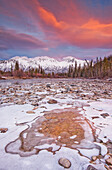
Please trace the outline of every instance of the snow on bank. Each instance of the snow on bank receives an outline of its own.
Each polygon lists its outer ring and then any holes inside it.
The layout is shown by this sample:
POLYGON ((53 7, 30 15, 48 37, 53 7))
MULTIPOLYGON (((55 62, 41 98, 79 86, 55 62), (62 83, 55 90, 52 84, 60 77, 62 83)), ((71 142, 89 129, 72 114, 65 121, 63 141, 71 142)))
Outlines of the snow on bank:
MULTIPOLYGON (((38 116, 41 115, 39 109, 38 112, 37 111, 35 115, 34 114, 30 115, 26 113, 27 111, 32 109, 33 107, 30 105, 13 105, 9 106, 1 107, 0 112, 1 117, 0 122, 0 127, 7 127, 8 129, 8 131, 6 133, 2 134, 0 134, 0 169, 5 169, 10 170, 15 169, 20 170, 20 169, 24 170, 29 169, 38 170, 36 169, 42 170, 46 169, 48 170, 52 170, 52 169, 56 170, 59 169, 59 170, 64 169, 58 163, 58 159, 59 161, 60 157, 65 157, 69 159, 72 163, 71 170, 75 168, 76 169, 82 169, 82 168, 84 165, 89 163, 89 159, 86 158, 79 155, 78 152, 78 151, 63 147, 62 146, 61 150, 54 155, 51 153, 45 150, 41 151, 40 152, 38 155, 34 155, 29 157, 20 157, 19 155, 15 154, 10 154, 5 152, 5 148, 8 143, 18 138, 21 131, 25 130, 27 128, 27 124, 23 124, 20 126, 16 126, 17 123, 20 123, 29 122, 38 116)), ((57 147, 54 143, 53 146, 54 150, 56 150, 58 146, 57 147)), ((45 147, 43 146, 39 146, 43 148, 45 147)))
POLYGON ((97 132, 96 130, 99 139, 105 143, 109 140, 112 142, 112 100, 106 99, 100 99, 100 101, 93 102, 89 103, 90 107, 84 107, 85 111, 85 114, 88 119, 92 122, 95 124, 93 125, 97 128, 97 132), (102 116, 106 114, 108 116, 102 116))
MULTIPOLYGON (((3 127, 9 128, 7 132, 3 134, 0 134, 0 169, 5 169, 10 170, 15 169, 20 170, 20 169, 24 170, 29 169, 38 170, 36 169, 43 170, 60 170, 64 168, 58 164, 58 160, 62 157, 65 157, 71 161, 72 165, 69 170, 74 170, 74 166, 76 170, 86 170, 87 166, 89 163, 91 157, 95 155, 98 155, 99 153, 98 149, 92 149, 88 151, 88 149, 79 149, 81 154, 85 156, 80 156, 77 150, 64 147, 62 147, 59 151, 58 150, 54 156, 53 153, 52 153, 45 150, 40 151, 38 155, 33 155, 29 157, 20 157, 19 155, 15 154, 10 154, 5 152, 5 148, 8 143, 17 139, 20 133, 24 130, 30 125, 32 120, 39 116, 41 116, 45 113, 41 113, 46 109, 39 107, 36 111, 35 109, 35 114, 27 114, 26 112, 33 109, 34 108, 31 104, 28 104, 24 105, 17 105, 5 106, 0 108, 0 128, 5 128, 3 127), (21 126, 16 126, 16 124, 22 123, 21 124, 21 126), (29 122, 30 123, 22 124, 25 122, 29 122)), ((93 122, 95 127, 96 126, 99 130, 98 131, 98 137, 103 140, 106 139, 105 137, 106 135, 108 139, 112 140, 112 136, 110 126, 111 126, 112 114, 112 110, 110 106, 112 105, 112 100, 101 100, 99 101, 89 103, 90 106, 88 106, 84 107, 84 110, 80 110, 82 114, 85 114, 88 119, 93 122), (110 115, 104 119, 101 115, 101 113, 107 113, 110 115), (96 119, 92 119, 93 116, 98 116, 100 117, 96 119)), ((65 107, 78 106, 82 107, 84 105, 83 103, 87 104, 87 101, 83 101, 83 102, 79 100, 72 103, 72 98, 71 100, 69 96, 68 99, 58 99, 59 103, 51 105, 47 103, 48 99, 48 98, 44 99, 41 104, 47 108, 46 110, 49 111, 55 109, 62 109, 65 107), (67 104, 67 103, 71 103, 72 104, 68 105, 67 104)), ((105 169, 102 164, 99 164, 94 166, 100 170, 104 170, 105 169)), ((105 147, 100 145, 101 149, 102 147, 101 154, 105 155, 107 151, 105 147)), ((56 150, 58 149, 56 145, 52 144, 51 146, 56 150)), ((47 147, 45 146, 41 145, 43 146, 39 146, 43 149, 47 147)), ((99 145, 99 142, 94 144, 99 145)), ((85 148, 87 144, 85 142, 85 148)))

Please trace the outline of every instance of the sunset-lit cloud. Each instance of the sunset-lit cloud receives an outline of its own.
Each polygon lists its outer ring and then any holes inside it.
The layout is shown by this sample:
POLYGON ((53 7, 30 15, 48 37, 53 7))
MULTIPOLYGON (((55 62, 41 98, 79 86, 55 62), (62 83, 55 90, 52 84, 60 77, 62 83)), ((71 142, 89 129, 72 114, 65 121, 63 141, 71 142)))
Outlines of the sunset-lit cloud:
POLYGON ((112 25, 111 23, 107 24, 101 23, 97 20, 90 18, 89 21, 88 21, 82 25, 71 24, 71 25, 63 21, 57 21, 56 17, 51 13, 42 8, 39 8, 40 12, 41 10, 40 15, 41 19, 45 22, 45 24, 49 25, 51 30, 54 29, 56 33, 56 36, 61 40, 69 43, 70 44, 86 48, 99 47, 112 48, 112 25))
POLYGON ((68 24, 67 24, 62 21, 57 21, 57 20, 54 15, 50 12, 41 7, 38 8, 38 9, 40 17, 41 17, 41 20, 42 18, 45 23, 50 25, 58 29, 62 29, 60 30, 66 29, 67 26, 68 28, 68 24))
MULTIPOLYGON (((80 48, 80 54, 76 52, 76 53, 71 51, 70 54, 77 57, 77 55, 84 57, 88 54, 83 53, 84 49, 87 52, 89 48, 89 53, 94 54, 92 49, 101 49, 102 51, 107 48, 107 54, 112 52, 112 14, 111 9, 112 5, 112 1, 101 0, 93 2, 92 0, 80 1, 76 0, 63 0, 65 1, 55 0, 54 2, 51 0, 43 1, 45 0, 9 0, 11 1, 5 0, 0 0, 0 17, 1 21, 0 36, 0 50, 6 54, 7 52, 9 57, 10 50, 15 49, 13 54, 11 50, 11 56, 16 54, 16 49, 21 51, 22 56, 23 51, 27 54, 25 50, 32 50, 32 56, 35 49, 34 55, 37 51, 37 55, 44 55, 44 54, 54 56, 52 57, 62 56, 66 55, 64 47, 68 47, 67 49, 71 49, 69 47, 74 47, 74 51, 76 48, 80 48), (59 51, 62 53, 59 56, 59 51), (62 50, 59 49, 62 48, 62 50)), ((95 56, 102 54, 97 51, 95 56)))
POLYGON ((3 28, 0 28, 0 48, 1 50, 8 49, 23 49, 21 50, 26 49, 26 50, 30 49, 43 48, 45 47, 45 44, 36 38, 30 35, 29 35, 22 33, 16 33, 16 31, 12 30, 7 30, 3 28))

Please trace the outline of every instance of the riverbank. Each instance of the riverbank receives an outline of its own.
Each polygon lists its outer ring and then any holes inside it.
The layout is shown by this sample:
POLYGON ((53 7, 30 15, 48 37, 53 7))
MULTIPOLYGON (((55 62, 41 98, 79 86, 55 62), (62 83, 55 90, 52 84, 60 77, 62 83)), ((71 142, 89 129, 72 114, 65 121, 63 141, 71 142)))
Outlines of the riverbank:
POLYGON ((20 168, 24 170, 29 169, 39 170, 48 169, 61 170, 66 163, 59 162, 64 158, 70 167, 69 169, 83 170, 88 170, 92 166, 99 170, 102 170, 107 168, 111 168, 112 150, 112 135, 111 131, 112 127, 111 123, 112 121, 112 111, 111 107, 112 103, 112 82, 108 80, 65 79, 39 79, 23 80, 17 79, 19 80, 1 80, 0 83, 0 129, 1 127, 0 139, 1 143, 0 148, 0 161, 1 159, 0 168, 10 170, 15 168, 19 170, 20 168))

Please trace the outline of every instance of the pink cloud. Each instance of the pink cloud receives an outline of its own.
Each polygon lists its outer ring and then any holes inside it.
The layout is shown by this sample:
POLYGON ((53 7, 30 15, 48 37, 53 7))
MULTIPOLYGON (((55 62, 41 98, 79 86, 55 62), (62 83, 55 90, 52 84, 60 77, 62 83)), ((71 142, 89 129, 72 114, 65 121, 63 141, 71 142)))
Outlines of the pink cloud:
POLYGON ((109 24, 104 23, 100 23, 100 21, 96 19, 91 18, 87 21, 86 22, 79 25, 80 24, 72 23, 68 23, 65 21, 61 20, 57 20, 57 19, 54 14, 49 11, 48 11, 42 7, 39 7, 38 9, 40 18, 41 18, 43 28, 46 28, 44 29, 46 33, 46 29, 48 25, 49 26, 51 31, 55 31, 54 38, 56 37, 62 42, 86 48, 95 48, 99 47, 104 48, 112 48, 112 23, 107 23, 109 24))
MULTIPOLYGON (((11 0, 7 3, 4 3, 4 6, 0 6, 0 13, 5 16, 9 17, 11 21, 13 21, 15 25, 19 25, 20 23, 20 27, 31 28, 30 30, 42 31, 44 35, 43 39, 48 41, 49 42, 49 46, 56 46, 64 43, 85 48, 112 48, 112 24, 111 20, 106 21, 102 21, 102 18, 94 16, 89 14, 87 8, 82 6, 81 4, 76 1, 68 0, 61 1, 59 0, 55 1, 56 5, 54 12, 52 8, 53 7, 49 8, 43 5, 40 0, 24 0, 15 1, 11 0)), ((12 45, 15 49, 17 44, 18 47, 24 48, 28 47, 34 48, 38 48, 44 46, 44 43, 32 36, 24 34, 20 34, 7 31, 7 36, 11 39, 12 45), (14 42, 15 40, 16 44, 15 46, 14 42), (12 33, 12 38, 11 36, 12 33), (23 46, 24 43, 24 47, 23 46)), ((6 44, 2 44, 4 45, 0 48, 6 48, 6 44)), ((49 7, 51 1, 47 1, 49 7)), ((109 14, 111 14, 110 11, 110 7, 109 10, 109 14)), ((100 12, 100 7, 99 9, 99 14, 100 12)), ((5 32, 4 34, 4 39, 5 37, 5 32)))
POLYGON ((19 49, 23 50, 25 49, 29 50, 33 49, 44 48, 46 47, 45 43, 44 43, 38 39, 30 35, 23 33, 18 33, 14 30, 7 30, 3 28, 0 28, 0 48, 1 50, 8 49, 19 49))

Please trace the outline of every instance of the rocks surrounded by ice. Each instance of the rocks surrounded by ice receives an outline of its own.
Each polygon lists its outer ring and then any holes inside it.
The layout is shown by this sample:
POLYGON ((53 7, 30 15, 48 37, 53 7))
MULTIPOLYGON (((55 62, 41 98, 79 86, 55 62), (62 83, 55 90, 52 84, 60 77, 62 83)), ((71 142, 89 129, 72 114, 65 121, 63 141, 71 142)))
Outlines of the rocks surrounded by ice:
MULTIPOLYGON (((66 94, 66 89, 63 87, 53 89, 53 84, 51 84, 51 88, 50 93, 46 90, 41 89, 42 84, 37 83, 39 87, 35 90, 33 85, 25 86, 26 90, 21 88, 19 91, 19 85, 17 86, 18 90, 16 92, 17 97, 18 95, 17 103, 22 102, 18 100, 28 93, 31 93, 32 97, 30 97, 31 102, 38 100, 39 105, 37 109, 34 110, 35 114, 27 114, 27 111, 35 109, 31 103, 22 105, 14 104, 13 102, 8 105, 10 103, 8 101, 14 96, 15 92, 9 93, 10 90, 14 91, 14 89, 10 89, 8 92, 10 97, 8 99, 6 94, 0 96, 3 102, 0 108, 0 128, 8 128, 8 131, 5 133, 0 133, 0 169, 5 169, 10 170, 14 169, 21 170, 32 169, 37 170, 35 169, 43 170, 45 169, 50 170, 54 169, 55 170, 59 169, 60 170, 64 168, 58 164, 58 160, 62 157, 65 157, 70 160, 71 164, 70 170, 73 170, 75 166, 75 170, 85 170, 90 163, 89 162, 92 156, 97 156, 101 154, 103 158, 102 165, 97 159, 95 167, 100 170, 106 169, 104 167, 105 159, 107 159, 107 148, 105 144, 108 141, 112 141, 112 109, 111 107, 112 103, 112 99, 100 99, 100 97, 98 101, 91 101, 86 99, 84 100, 80 99, 80 96, 76 95, 76 93, 79 94, 78 90, 74 90, 75 94, 71 93, 66 94), (82 140, 81 143, 77 143, 77 141, 75 141, 76 135, 69 137, 74 140, 74 146, 72 149, 68 148, 63 144, 60 150, 58 152, 59 146, 54 143, 50 145, 51 144, 46 144, 38 146, 35 146, 35 149, 30 152, 24 154, 25 157, 21 157, 17 154, 15 154, 21 144, 19 139, 17 140, 21 132, 30 127, 31 127, 32 123, 40 117, 43 116, 45 111, 50 111, 56 109, 72 108, 70 107, 78 107, 78 111, 87 119, 95 132, 96 138, 104 143, 94 142, 95 140, 90 130, 87 125, 82 125, 85 131, 86 131, 85 136, 86 139, 82 140), (53 99, 57 100, 57 103, 51 105, 47 103, 49 99, 53 99), (52 152, 47 152, 49 151, 45 150, 52 147, 52 151, 56 152, 54 156, 52 152), (104 118, 101 114, 103 114, 108 112, 108 116, 104 118), (36 148, 42 149, 37 155, 36 153, 36 148), (12 152, 13 149, 15 153, 6 153, 6 145, 8 149, 8 152, 12 152), (77 144, 78 148, 75 148, 77 144), (11 144, 9 148, 9 143, 11 144), (15 141, 15 143, 12 142, 15 141)), ((93 92, 87 93, 89 92, 82 92, 82 95, 87 96, 85 95, 93 96, 93 92)), ((36 137, 44 135, 35 131, 36 137)), ((25 132, 23 138, 27 137, 25 132)), ((6 86, 7 90, 10 83, 6 86)), ((21 149, 19 154, 21 155, 21 149)), ((28 98, 25 102, 27 103, 28 98)))

